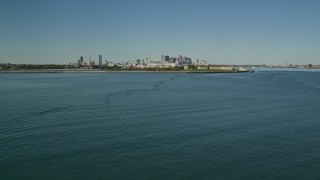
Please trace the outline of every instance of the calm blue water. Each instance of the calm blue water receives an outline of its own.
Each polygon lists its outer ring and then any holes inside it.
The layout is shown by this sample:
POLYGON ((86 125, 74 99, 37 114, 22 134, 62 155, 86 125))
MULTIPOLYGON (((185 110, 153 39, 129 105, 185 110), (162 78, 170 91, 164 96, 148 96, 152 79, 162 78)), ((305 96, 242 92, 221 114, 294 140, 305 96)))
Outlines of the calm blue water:
POLYGON ((191 74, 159 73, 103 73, 63 74, 0 74, 0 179, 169 179, 320 179, 320 72, 259 72, 254 73, 232 74, 191 74))

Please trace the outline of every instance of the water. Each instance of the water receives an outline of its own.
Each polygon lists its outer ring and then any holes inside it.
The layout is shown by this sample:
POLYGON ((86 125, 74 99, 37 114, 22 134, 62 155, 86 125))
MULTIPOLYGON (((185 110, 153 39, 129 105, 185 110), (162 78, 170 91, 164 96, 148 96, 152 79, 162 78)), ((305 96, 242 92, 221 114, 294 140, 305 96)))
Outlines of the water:
POLYGON ((320 72, 266 72, 258 71, 254 73, 232 74, 135 73, 90 73, 68 74, 0 74, 0 179, 166 179, 320 179, 320 173, 320 80, 320 72))

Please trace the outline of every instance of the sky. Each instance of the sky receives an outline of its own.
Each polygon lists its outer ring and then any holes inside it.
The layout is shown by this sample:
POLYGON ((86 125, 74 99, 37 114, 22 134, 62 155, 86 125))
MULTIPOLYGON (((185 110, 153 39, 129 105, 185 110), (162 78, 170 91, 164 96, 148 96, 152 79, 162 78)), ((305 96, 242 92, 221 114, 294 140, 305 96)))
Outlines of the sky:
POLYGON ((103 60, 118 62, 140 59, 145 59, 146 55, 157 56, 160 60, 161 54, 176 57, 180 55, 191 57, 193 61, 197 59, 206 59, 209 63, 222 64, 304 64, 309 63, 320 64, 320 0, 27 0, 0 0, 0 63, 64 64, 77 61, 81 55, 86 61, 90 56, 97 61, 99 53, 103 55, 103 60))

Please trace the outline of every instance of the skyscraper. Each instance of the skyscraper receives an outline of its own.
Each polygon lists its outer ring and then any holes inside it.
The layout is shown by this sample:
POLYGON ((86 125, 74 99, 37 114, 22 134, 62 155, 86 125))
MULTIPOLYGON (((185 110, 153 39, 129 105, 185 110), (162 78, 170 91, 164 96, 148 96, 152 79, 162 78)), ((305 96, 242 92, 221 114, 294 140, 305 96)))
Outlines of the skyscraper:
POLYGON ((178 62, 181 62, 182 60, 182 55, 179 55, 178 62))
POLYGON ((102 55, 99 55, 99 66, 103 65, 102 64, 102 55))
POLYGON ((168 62, 170 57, 169 56, 165 56, 165 61, 167 61, 168 62))
POLYGON ((152 63, 150 62, 151 58, 149 54, 146 58, 146 64, 152 63))
POLYGON ((79 63, 79 65, 83 65, 83 56, 80 56, 79 63))

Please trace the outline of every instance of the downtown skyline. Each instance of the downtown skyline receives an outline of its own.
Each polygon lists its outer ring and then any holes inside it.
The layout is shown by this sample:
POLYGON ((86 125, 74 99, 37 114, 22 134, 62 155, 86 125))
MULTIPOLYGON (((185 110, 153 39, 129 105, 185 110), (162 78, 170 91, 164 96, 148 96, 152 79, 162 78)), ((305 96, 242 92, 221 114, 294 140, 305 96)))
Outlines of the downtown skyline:
POLYGON ((71 62, 78 58, 79 54, 88 57, 97 54, 103 54, 105 59, 117 61, 128 61, 141 58, 148 54, 152 54, 158 57, 163 54, 187 54, 193 59, 206 59, 208 63, 227 64, 282 64, 288 62, 294 64, 320 64, 320 38, 318 34, 320 27, 318 20, 320 16, 320 1, 313 0, 301 1, 294 0, 290 1, 255 1, 251 0, 237 1, 210 1, 206 0, 198 1, 193 0, 185 2, 181 0, 171 1, 140 0, 134 1, 125 0, 117 1, 111 0, 107 1, 97 0, 92 1, 80 0, 61 1, 37 0, 24 1, 18 0, 2 0, 0 4, 0 21, 1 25, 0 34, 0 62, 21 63, 61 64, 71 62))

